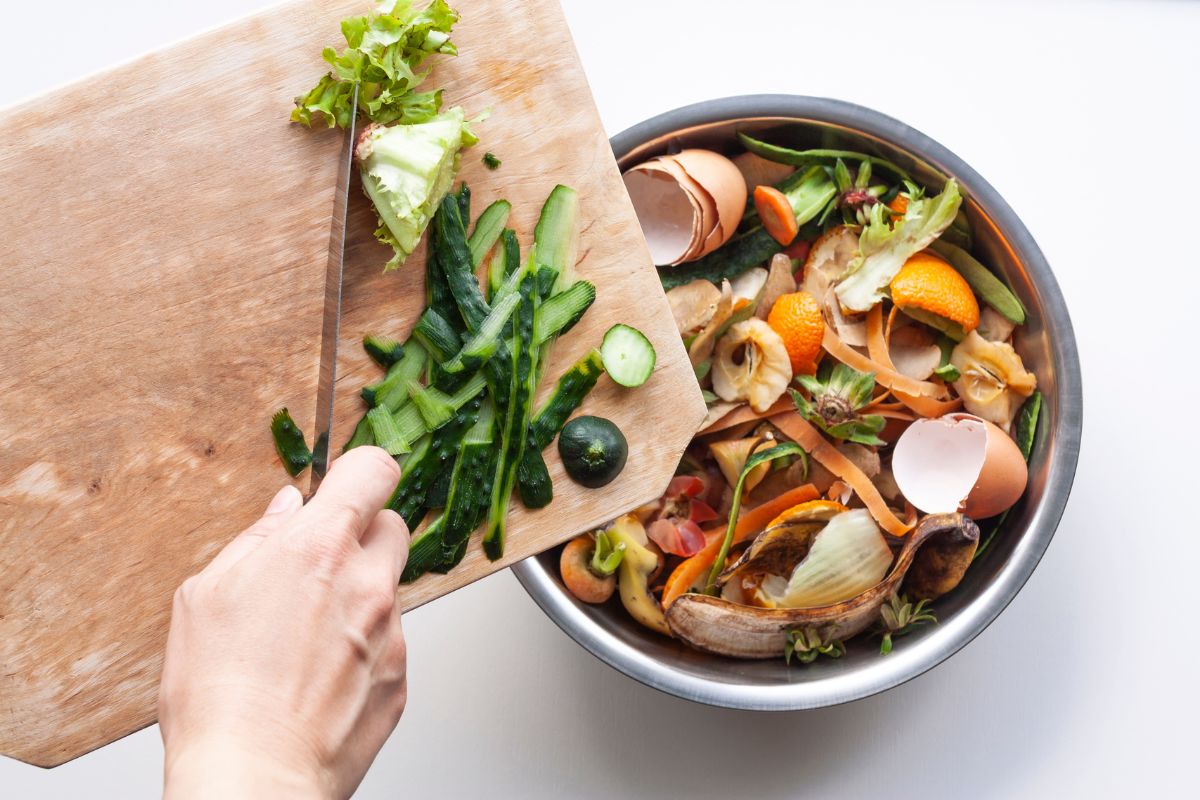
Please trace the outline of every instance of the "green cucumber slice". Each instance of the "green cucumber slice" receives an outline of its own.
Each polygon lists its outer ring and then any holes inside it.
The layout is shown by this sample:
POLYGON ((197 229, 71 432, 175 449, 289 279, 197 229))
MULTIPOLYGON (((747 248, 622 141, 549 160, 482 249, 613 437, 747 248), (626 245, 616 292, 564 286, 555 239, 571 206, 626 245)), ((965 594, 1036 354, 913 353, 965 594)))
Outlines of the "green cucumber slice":
POLYGON ((656 353, 650 341, 638 330, 628 325, 618 324, 608 330, 604 336, 600 350, 603 364, 610 377, 618 384, 631 388, 640 386, 648 380, 656 364, 656 353))

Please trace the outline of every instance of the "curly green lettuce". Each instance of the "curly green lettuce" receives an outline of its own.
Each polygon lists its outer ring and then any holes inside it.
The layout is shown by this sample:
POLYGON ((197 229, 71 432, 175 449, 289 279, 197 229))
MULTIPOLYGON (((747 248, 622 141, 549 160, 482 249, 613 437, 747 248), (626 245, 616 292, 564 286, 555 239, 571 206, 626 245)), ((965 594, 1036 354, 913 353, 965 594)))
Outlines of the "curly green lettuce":
POLYGON ((885 291, 908 258, 927 247, 940 236, 955 219, 961 200, 958 184, 950 178, 940 194, 931 198, 922 197, 910 198, 904 217, 893 225, 889 220, 888 211, 882 203, 873 204, 869 221, 860 235, 858 254, 849 266, 834 290, 843 306, 852 311, 865 313, 882 300, 885 291))
POLYGON ((462 108, 454 107, 426 122, 387 126, 372 124, 364 130, 356 148, 356 156, 360 165, 363 188, 373 204, 381 224, 375 234, 378 240, 394 248, 394 256, 384 267, 385 272, 396 268, 415 249, 426 226, 450 188, 459 165, 459 150, 477 141, 467 125, 462 108))
POLYGON ((431 54, 457 55, 457 50, 450 40, 451 29, 460 15, 443 0, 435 0, 420 11, 414 9, 410 0, 397 0, 388 11, 386 2, 374 13, 342 20, 341 28, 348 47, 339 54, 331 47, 324 48, 323 57, 332 69, 308 93, 297 98, 290 119, 308 126, 322 122, 328 127, 347 127, 351 118, 354 81, 359 81, 359 108, 368 119, 377 123, 423 123, 435 118, 441 107, 441 90, 418 92, 414 90, 427 76, 429 71, 417 71, 423 61, 431 54))

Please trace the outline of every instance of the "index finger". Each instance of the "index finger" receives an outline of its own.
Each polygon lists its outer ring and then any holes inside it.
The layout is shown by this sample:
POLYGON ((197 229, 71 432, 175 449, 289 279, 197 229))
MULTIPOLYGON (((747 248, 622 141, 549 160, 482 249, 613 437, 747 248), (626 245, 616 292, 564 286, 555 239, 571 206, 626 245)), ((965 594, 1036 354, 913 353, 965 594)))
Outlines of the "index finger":
POLYGON ((388 501, 400 479, 401 471, 394 459, 381 448, 366 446, 352 449, 335 460, 312 498, 296 516, 301 535, 335 536, 347 535, 359 540, 371 522, 388 501))

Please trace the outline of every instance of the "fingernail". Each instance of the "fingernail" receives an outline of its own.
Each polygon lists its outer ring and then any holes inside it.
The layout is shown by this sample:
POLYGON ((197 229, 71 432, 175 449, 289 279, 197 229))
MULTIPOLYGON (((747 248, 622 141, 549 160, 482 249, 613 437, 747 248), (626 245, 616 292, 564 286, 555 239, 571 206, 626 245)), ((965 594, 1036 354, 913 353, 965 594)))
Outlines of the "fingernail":
POLYGON ((266 509, 265 514, 269 515, 283 513, 292 511, 298 508, 302 505, 302 498, 300 492, 296 487, 288 485, 283 487, 274 497, 266 509))

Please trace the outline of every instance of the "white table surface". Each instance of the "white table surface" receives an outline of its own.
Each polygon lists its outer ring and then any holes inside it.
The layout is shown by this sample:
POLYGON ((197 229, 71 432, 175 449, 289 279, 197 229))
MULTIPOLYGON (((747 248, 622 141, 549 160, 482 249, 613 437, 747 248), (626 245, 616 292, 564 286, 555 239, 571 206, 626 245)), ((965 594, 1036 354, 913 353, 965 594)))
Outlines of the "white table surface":
MULTIPOLYGON (((498 574, 405 618, 410 648, 410 699, 406 714, 361 787, 358 797, 879 797, 932 798, 1178 796, 1194 791, 1196 684, 1200 610, 1192 589, 1200 569, 1194 455, 1199 387, 1195 341, 1200 121, 1198 99, 1200 4, 1183 2, 743 2, 737 3, 565 0, 566 11, 606 127, 611 134, 659 112, 697 100, 742 93, 791 92, 837 97, 879 109, 924 131, 969 162, 1005 196, 1036 237, 1058 275, 1075 323, 1086 389, 1085 440, 1072 500, 1044 561, 1019 597, 983 635, 943 666, 886 694, 834 709, 781 715, 715 710, 666 696, 631 681, 588 655, 545 618, 509 573, 498 574)), ((262 7, 265 0, 43 4, 8 0, 1 4, 0 105, 12 103, 262 7)), ((161 739, 153 727, 49 772, 0 758, 0 797, 141 798, 160 792, 161 739)))

